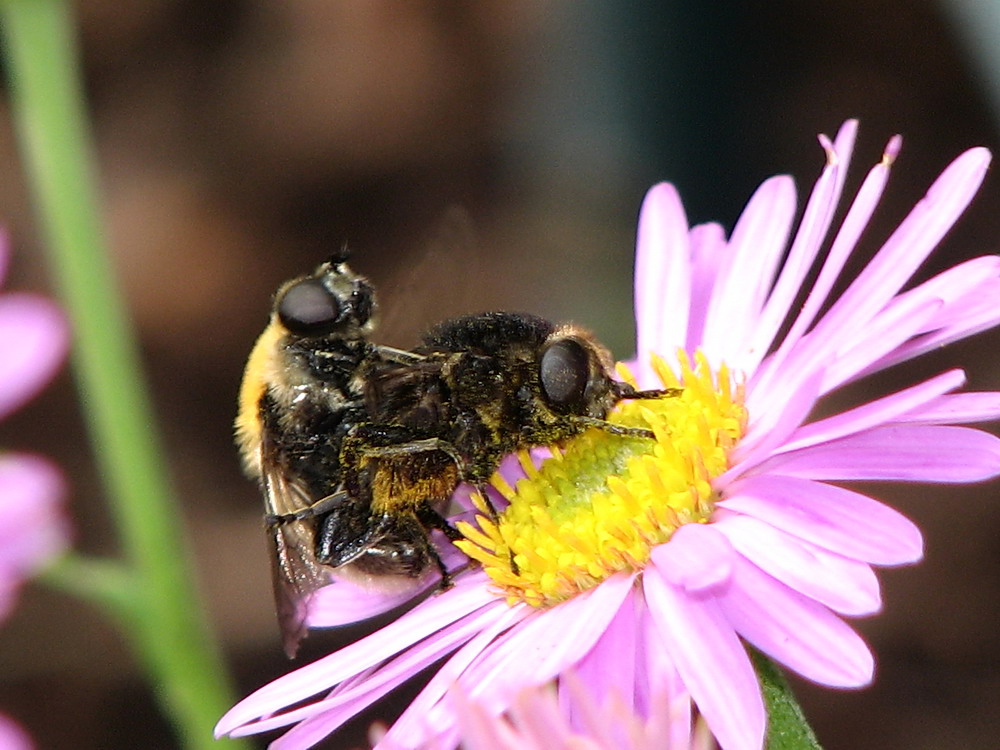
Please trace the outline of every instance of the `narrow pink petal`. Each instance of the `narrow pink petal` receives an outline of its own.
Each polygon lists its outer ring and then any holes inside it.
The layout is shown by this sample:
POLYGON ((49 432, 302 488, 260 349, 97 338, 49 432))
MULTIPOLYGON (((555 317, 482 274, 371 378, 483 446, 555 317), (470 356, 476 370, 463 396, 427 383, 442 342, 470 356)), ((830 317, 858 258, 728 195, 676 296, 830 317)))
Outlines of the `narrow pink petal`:
POLYGON ((427 600, 406 614, 375 633, 311 664, 289 673, 258 690, 238 703, 221 718, 215 730, 219 734, 225 734, 242 725, 308 698, 411 647, 433 650, 435 633, 481 608, 499 601, 484 585, 484 576, 470 576, 450 590, 427 600))
POLYGON ((749 345, 745 355, 733 362, 745 372, 753 372, 773 345, 775 337, 786 318, 793 303, 799 295, 804 278, 813 265, 833 217, 840 195, 846 165, 842 164, 829 141, 825 141, 825 146, 828 150, 828 161, 808 200, 801 222, 779 276, 755 325, 747 332, 749 345))
POLYGON ((489 630, 498 617, 496 612, 485 608, 446 627, 431 638, 385 663, 359 673, 339 684, 326 697, 274 715, 262 712, 260 719, 242 724, 231 731, 225 731, 221 721, 217 727, 217 734, 227 733, 236 737, 268 731, 292 724, 297 725, 284 736, 292 735, 292 739, 306 736, 320 738, 332 732, 386 695, 467 642, 476 638, 485 630, 489 630))
POLYGON ((772 376, 753 380, 748 387, 747 407, 752 415, 770 408, 780 408, 784 394, 799 387, 799 382, 811 376, 816 369, 823 368, 824 376, 819 391, 822 396, 852 378, 886 353, 897 348, 940 312, 942 303, 939 299, 914 298, 909 299, 906 305, 894 308, 891 313, 879 315, 851 339, 841 342, 842 349, 837 349, 813 331, 788 353, 779 371, 772 376))
MULTIPOLYGON (((343 580, 337 580, 315 592, 309 602, 307 621, 309 627, 334 627, 358 622, 387 612, 417 598, 428 589, 439 586, 439 578, 436 573, 424 575, 420 578, 396 582, 398 589, 389 586, 385 589, 368 587, 343 580)), ((468 568, 468 558, 449 542, 439 530, 432 533, 432 541, 444 565, 452 574, 453 579, 468 568)), ((453 524, 456 520, 474 522, 477 511, 468 510, 451 515, 449 519, 453 524)), ((502 509, 504 502, 494 506, 502 509)))
POLYGON ((897 296, 889 305, 894 305, 912 296, 938 297, 948 305, 971 296, 981 296, 984 290, 994 288, 1000 273, 1000 256, 982 256, 965 261, 942 272, 925 282, 897 296))
MULTIPOLYGON (((691 353, 701 346, 714 283, 728 254, 725 232, 722 226, 716 223, 694 225, 689 234, 692 262, 690 313, 688 323, 688 331, 685 350, 691 353)), ((660 352, 661 356, 672 356, 673 352, 660 352)))
MULTIPOLYGON (((859 123, 857 119, 848 119, 842 123, 834 139, 833 150, 837 156, 844 168, 839 177, 841 184, 845 180, 847 168, 850 163, 858 131, 859 123)), ((838 185, 838 194, 842 188, 838 185)), ((821 139, 826 137, 821 135, 821 139)))
POLYGON ((653 621, 642 588, 635 591, 637 626, 640 635, 636 657, 637 675, 637 686, 636 705, 639 715, 650 717, 655 696, 664 692, 671 696, 687 694, 682 681, 668 653, 661 647, 659 630, 653 621))
POLYGON ((722 511, 714 520, 713 527, 723 533, 737 551, 759 568, 795 591, 820 603, 841 614, 858 616, 872 614, 880 610, 881 600, 878 581, 868 564, 833 554, 819 547, 798 539, 750 516, 722 511))
MULTIPOLYGON (((442 707, 447 694, 472 665, 492 651, 502 646, 502 634, 513 625, 529 618, 538 616, 538 611, 526 605, 508 607, 499 599, 492 613, 492 621, 478 634, 448 659, 394 724, 387 735, 388 740, 413 743, 415 738, 422 737, 427 725, 426 719, 435 708, 442 707)), ((448 722, 440 721, 437 726, 443 726, 448 722)))
MULTIPOLYGON (((818 277, 810 290, 802 309, 776 352, 765 362, 760 375, 754 378, 765 391, 771 378, 778 372, 792 349, 806 332, 827 299, 872 215, 883 193, 888 178, 891 159, 883 158, 882 162, 871 169, 860 189, 836 235, 818 277)), ((838 180, 842 180, 846 173, 846 167, 838 172, 838 180)), ((838 145, 837 155, 842 154, 838 145)))
POLYGON ((631 596, 621 605, 604 633, 576 665, 574 671, 580 682, 580 691, 589 691, 597 705, 606 705, 614 695, 632 712, 635 708, 634 704, 637 682, 637 660, 633 658, 622 658, 626 655, 639 654, 639 637, 636 609, 631 596))
POLYGON ((752 516, 788 533, 846 557, 878 565, 897 565, 915 562, 923 555, 922 536, 917 526, 893 509, 861 494, 842 488, 806 479, 765 474, 742 479, 726 491, 727 495, 718 506, 752 516))
POLYGON ((903 304, 893 306, 868 321, 863 330, 845 348, 838 350, 826 369, 826 376, 821 387, 821 393, 825 394, 854 379, 874 361, 897 348, 917 333, 920 328, 940 313, 944 303, 940 299, 912 297, 903 304))
POLYGON ((0 351, 3 355, 0 359, 0 420, 31 398, 51 379, 63 362, 68 347, 69 335, 68 325, 60 309, 48 300, 32 294, 19 293, 0 296, 0 351))
POLYGON ((994 301, 1000 297, 1000 284, 996 284, 982 291, 976 298, 962 300, 940 311, 939 316, 932 322, 939 322, 941 327, 907 342, 872 363, 857 375, 859 377, 881 371, 929 352, 936 351, 949 344, 994 327, 1000 323, 1000 308, 994 301), (954 318, 956 322, 950 323, 946 322, 945 318, 954 318))
POLYGON ((763 702, 756 676, 744 648, 714 596, 692 596, 668 582, 656 563, 644 569, 643 588, 653 621, 660 636, 660 645, 670 656, 685 685, 723 750, 762 750, 766 720, 763 702))
POLYGON ((685 343, 690 303, 691 262, 688 241, 688 224, 680 197, 672 184, 662 182, 650 189, 645 198, 639 216, 635 281, 635 300, 638 340, 638 355, 641 360, 647 359, 650 352, 672 352, 685 343))
POLYGON ((734 552, 727 538, 709 525, 697 524, 687 524, 680 527, 669 541, 654 548, 651 553, 660 573, 668 583, 690 593, 704 593, 728 584, 734 552))
POLYGON ((846 438, 775 456, 756 469, 755 473, 775 473, 812 479, 831 480, 884 480, 959 483, 982 481, 1000 475, 1000 439, 983 431, 963 427, 926 425, 897 425, 873 429, 846 438))
POLYGON ((808 373, 791 387, 779 393, 769 394, 766 402, 748 403, 751 416, 751 423, 743 440, 733 451, 731 456, 732 468, 715 480, 715 486, 722 486, 733 477, 746 472, 748 468, 765 459, 799 430, 815 406, 819 396, 819 390, 825 374, 821 368, 808 373))
POLYGON ((740 367, 739 357, 740 345, 747 340, 755 325, 789 234, 795 211, 796 198, 793 180, 785 175, 766 180, 753 195, 741 215, 729 241, 729 262, 722 267, 716 279, 708 311, 701 347, 711 361, 737 359, 731 365, 740 367))
POLYGON ((831 349, 836 350, 859 331, 880 311, 908 280, 962 213, 978 190, 990 161, 990 154, 986 149, 976 148, 967 151, 950 164, 929 189, 926 195, 896 229, 877 254, 817 325, 813 335, 828 342, 831 349))
POLYGON ((836 439, 900 419, 907 414, 937 400, 943 394, 960 387, 966 381, 962 370, 950 370, 917 385, 863 405, 829 418, 805 425, 798 429, 790 441, 780 447, 780 451, 785 452, 836 439))
POLYGON ((850 627, 825 607, 799 594, 760 570, 746 559, 737 563, 735 584, 717 600, 724 615, 741 636, 765 653, 805 677, 818 683, 835 687, 859 687, 870 683, 874 669, 874 660, 868 646, 850 627))
POLYGON ((593 589, 547 610, 541 616, 527 619, 517 625, 479 662, 471 666, 462 677, 462 684, 467 686, 471 698, 481 700, 486 706, 507 705, 517 691, 528 685, 538 684, 552 679, 585 656, 605 631, 632 588, 634 576, 619 573, 612 576, 593 589))
POLYGON ((1000 419, 1000 392, 969 392, 971 393, 949 394, 940 397, 922 407, 909 412, 897 420, 908 423, 937 424, 965 424, 984 421, 994 421, 1000 419))
POLYGON ((310 600, 308 620, 309 627, 334 627, 359 622, 389 611, 415 598, 428 588, 439 583, 439 579, 435 577, 400 591, 385 591, 358 586, 346 581, 339 580, 318 590, 310 600))

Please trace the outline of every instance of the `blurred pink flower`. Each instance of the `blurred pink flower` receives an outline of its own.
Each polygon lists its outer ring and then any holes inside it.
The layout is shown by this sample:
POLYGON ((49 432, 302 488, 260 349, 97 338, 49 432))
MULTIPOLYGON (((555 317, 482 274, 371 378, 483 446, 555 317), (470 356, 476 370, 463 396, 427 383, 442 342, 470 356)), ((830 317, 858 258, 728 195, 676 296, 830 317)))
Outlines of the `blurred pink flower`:
MULTIPOLYGON (((21 583, 66 547, 68 540, 68 524, 62 513, 65 489, 61 474, 47 459, 34 455, 0 452, 0 620, 12 610, 21 583)), ((5 417, 28 401, 50 380, 64 360, 68 346, 68 326, 59 308, 47 299, 28 293, 0 293, 0 418, 5 417)), ((7 239, 3 236, 0 240, 0 283, 2 283, 9 258, 7 239)))
MULTIPOLYGON (((29 293, 8 292, 0 295, 0 386, 0 419, 4 418, 28 401, 50 380, 65 360, 68 344, 68 326, 60 309, 48 299, 29 293)), ((9 259, 9 246, 5 236, 0 236, 0 285, 2 285, 9 259)))
MULTIPOLYGON (((561 711, 557 692, 552 684, 526 688, 517 695, 507 713, 497 717, 456 687, 448 696, 458 717, 458 725, 449 736, 434 736, 421 750, 449 750, 457 745, 466 750, 712 750, 716 747, 703 721, 694 718, 689 696, 682 692, 671 697, 666 691, 654 695, 647 718, 637 715, 616 695, 604 705, 596 705, 585 687, 573 673, 567 673, 560 678, 574 697, 575 704, 585 708, 572 721, 561 711)), ((371 744, 394 750, 393 744, 384 741, 385 728, 370 733, 371 744)))
POLYGON ((33 750, 34 745, 26 732, 17 724, 7 716, 0 714, 0 750, 33 750))
MULTIPOLYGON (((952 393, 965 382, 958 369, 836 415, 808 421, 821 397, 850 382, 1000 323, 1000 256, 978 257, 901 291, 975 195, 991 160, 986 149, 974 148, 953 161, 840 297, 831 296, 883 190, 901 139, 893 138, 859 190, 825 254, 821 254, 839 202, 857 125, 849 121, 832 141, 820 138, 828 159, 793 235, 796 195, 790 177, 775 177, 760 185, 728 238, 717 223, 690 227, 675 188, 663 183, 649 191, 639 219, 636 277, 638 356, 631 366, 640 387, 683 386, 678 398, 625 403, 618 414, 656 432, 652 447, 587 432, 539 468, 507 461, 500 490, 511 503, 496 525, 480 519, 479 530, 463 527, 462 550, 484 564, 457 574, 454 587, 426 600, 380 631, 269 684, 234 706, 218 723, 219 734, 244 735, 294 724, 272 748, 308 748, 422 670, 442 664, 378 746, 414 748, 436 739, 453 747, 466 718, 449 697, 455 685, 489 717, 509 712, 523 689, 555 680, 561 711, 573 721, 584 708, 559 677, 573 669, 599 704, 615 693, 644 721, 652 720, 651 705, 665 685, 682 685, 724 750, 761 750, 767 725, 762 697, 744 640, 811 681, 841 688, 870 683, 874 664, 869 648, 841 616, 868 616, 882 607, 874 567, 913 563, 922 557, 922 537, 911 521, 875 500, 829 482, 864 480, 958 483, 982 481, 1000 474, 1000 440, 984 431, 954 425, 1000 417, 1000 393, 952 393), (579 466, 608 481, 584 497, 579 466), (614 471, 594 470, 604 455, 614 471)), ((319 602, 310 624, 333 625, 351 621, 353 590, 337 584, 319 602)), ((380 610, 375 596, 365 595, 366 615, 380 610)))
MULTIPOLYGON (((14 607, 21 584, 68 546, 69 524, 63 513, 65 486, 59 470, 44 457, 29 454, 0 452, 0 620, 5 619, 14 607)), ((2 293, 0 297, 0 419, 4 418, 31 399, 53 376, 65 359, 69 339, 67 322, 59 308, 47 299, 28 293, 2 293)), ((4 750, 32 750, 33 744, 24 730, 6 716, 0 715, 0 747, 4 750)), ((0 285, 4 279, 9 260, 9 245, 5 235, 0 237, 0 285)))

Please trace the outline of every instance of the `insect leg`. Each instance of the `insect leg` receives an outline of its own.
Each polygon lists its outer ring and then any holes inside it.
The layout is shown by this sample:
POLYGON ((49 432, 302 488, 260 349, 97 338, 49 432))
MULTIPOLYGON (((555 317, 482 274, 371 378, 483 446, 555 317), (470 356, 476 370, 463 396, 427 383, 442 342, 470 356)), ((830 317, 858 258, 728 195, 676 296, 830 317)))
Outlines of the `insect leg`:
POLYGON ((283 514, 268 514, 264 517, 265 525, 268 529, 296 521, 307 520, 332 510, 349 497, 345 491, 341 490, 319 500, 307 507, 293 513, 283 514))
POLYGON ((614 424, 598 418, 582 416, 573 417, 574 422, 584 428, 595 428, 600 429, 610 434, 626 437, 649 439, 655 439, 654 431, 643 428, 629 427, 614 424))
POLYGON ((637 400, 642 399, 652 399, 666 397, 679 397, 683 392, 683 388, 669 388, 665 389, 655 389, 636 391, 622 396, 623 399, 637 400))

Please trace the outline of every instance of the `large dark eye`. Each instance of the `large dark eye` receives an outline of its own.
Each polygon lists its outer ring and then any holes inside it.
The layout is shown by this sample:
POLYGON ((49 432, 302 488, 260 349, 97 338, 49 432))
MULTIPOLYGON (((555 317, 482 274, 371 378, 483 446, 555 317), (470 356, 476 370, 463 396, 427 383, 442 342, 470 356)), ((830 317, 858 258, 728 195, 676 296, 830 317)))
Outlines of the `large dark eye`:
POLYGON ((294 284, 285 291, 278 305, 277 310, 280 321, 290 332, 305 336, 316 336, 328 333, 334 328, 341 318, 341 308, 338 301, 320 281, 315 279, 307 279, 294 284))
POLYGON ((571 339, 554 342, 543 352, 540 365, 540 377, 542 389, 546 398, 553 406, 568 407, 582 402, 588 382, 590 370, 588 354, 581 344, 571 339))

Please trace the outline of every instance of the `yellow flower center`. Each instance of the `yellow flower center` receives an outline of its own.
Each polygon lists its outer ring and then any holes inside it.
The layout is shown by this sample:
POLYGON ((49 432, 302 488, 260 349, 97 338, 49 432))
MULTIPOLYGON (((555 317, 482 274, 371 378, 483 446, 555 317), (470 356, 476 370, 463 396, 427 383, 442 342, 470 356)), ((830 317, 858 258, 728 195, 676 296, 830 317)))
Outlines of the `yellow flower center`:
MULTIPOLYGON (((734 385, 725 365, 714 374, 702 354, 696 354, 694 367, 681 352, 679 377, 657 356, 651 364, 665 388, 682 388, 679 396, 623 401, 607 420, 613 424, 652 430, 656 439, 616 435, 595 427, 570 440, 537 469, 526 452, 519 457, 526 476, 512 487, 497 473, 491 482, 510 502, 495 524, 489 517, 482 497, 474 498, 480 511, 476 526, 461 521, 456 526, 466 538, 455 543, 465 554, 478 561, 511 604, 520 601, 539 607, 554 605, 595 586, 618 571, 639 571, 649 559, 651 548, 667 541, 682 524, 707 522, 717 500, 710 482, 729 467, 728 453, 745 432, 747 419, 742 385, 734 385)), ((631 374, 620 365, 621 376, 634 384, 631 374)))

